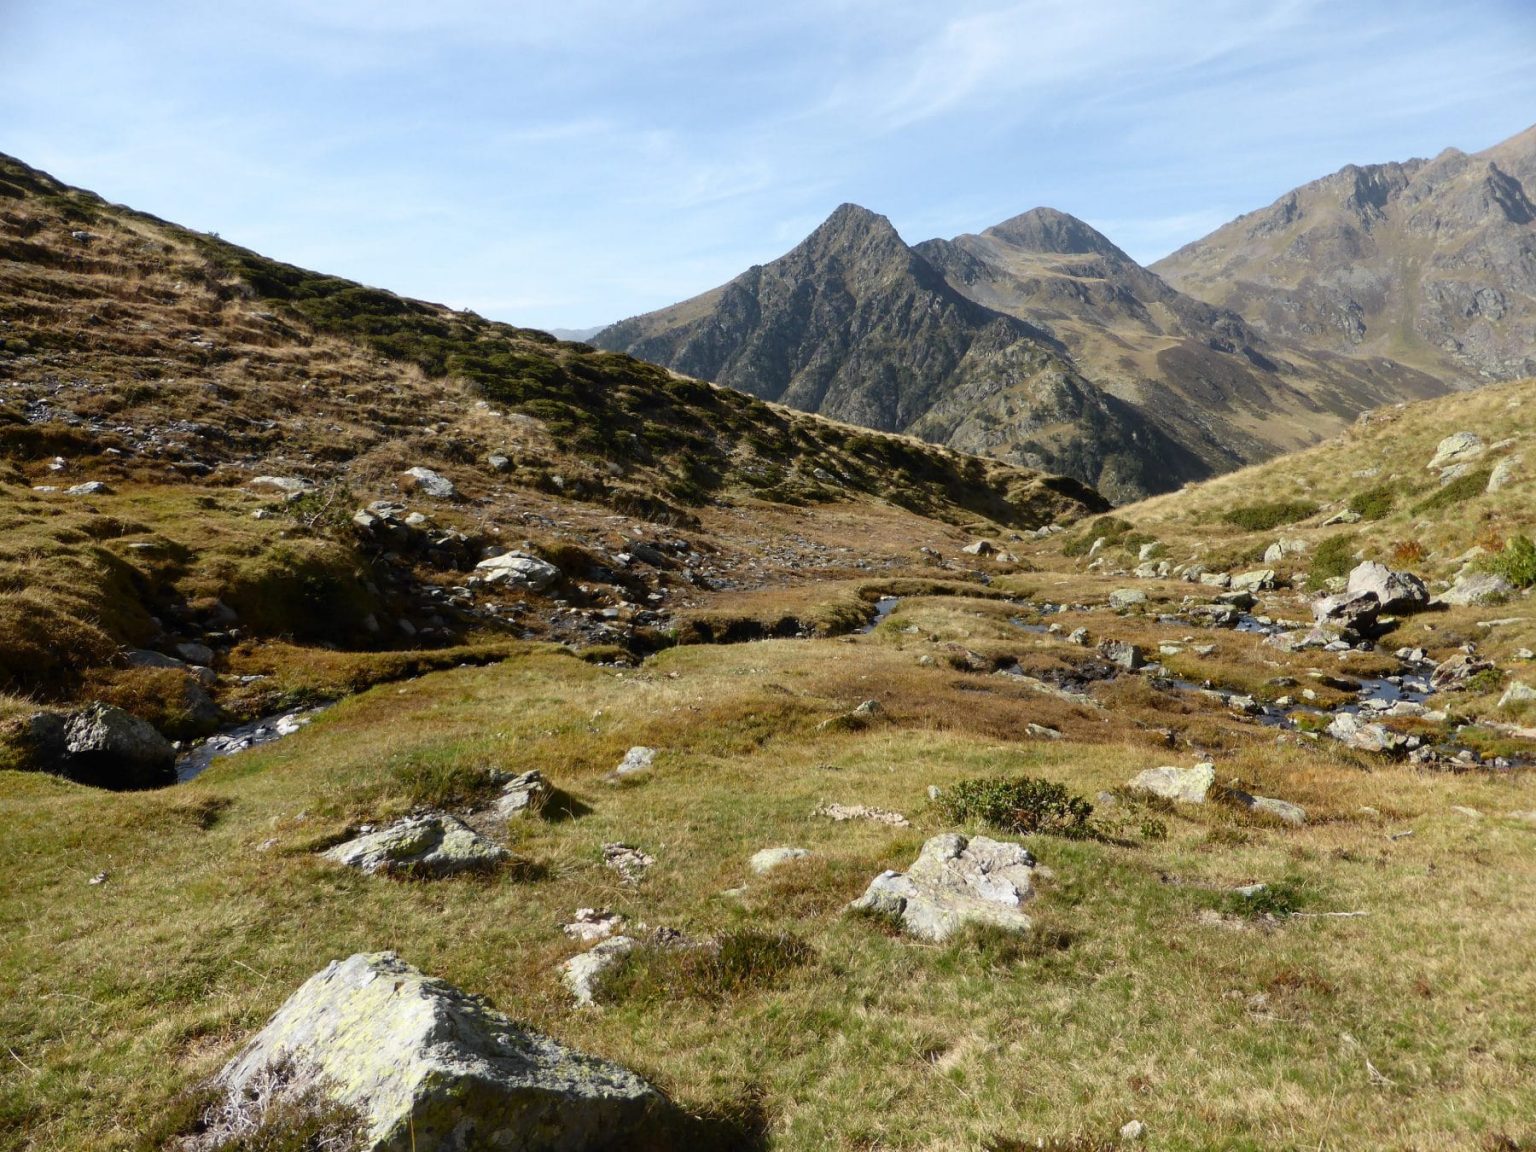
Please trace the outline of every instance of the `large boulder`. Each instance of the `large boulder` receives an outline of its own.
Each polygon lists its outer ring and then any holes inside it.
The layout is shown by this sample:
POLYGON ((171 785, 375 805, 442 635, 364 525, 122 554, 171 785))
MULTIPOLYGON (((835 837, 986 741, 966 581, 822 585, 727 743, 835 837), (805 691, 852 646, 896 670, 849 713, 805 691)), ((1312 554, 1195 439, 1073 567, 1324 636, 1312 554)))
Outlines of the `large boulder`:
POLYGON ((1367 561, 1358 565, 1350 572, 1345 594, 1355 596, 1374 592, 1382 612, 1410 613, 1425 608, 1429 602, 1429 593, 1423 581, 1411 573, 1392 570, 1377 562, 1367 561))
POLYGON ((907 933, 928 940, 943 941, 970 924, 983 924, 1020 932, 1028 931, 1032 922, 1020 907, 1034 896, 1033 882, 1036 860, 1022 845, 979 837, 968 838, 953 833, 936 836, 926 842, 918 858, 906 873, 886 871, 872 881, 864 894, 849 907, 898 917, 907 933))
POLYGON ((1313 604, 1314 621, 1320 626, 1337 625, 1361 635, 1366 635, 1373 629, 1381 610, 1381 603, 1375 591, 1346 592, 1321 596, 1313 604))
POLYGON ((287 1082, 318 1090, 361 1116, 364 1152, 462 1152, 466 1149, 499 1148, 536 1152, 574 1152, 632 1147, 667 1109, 665 1098, 643 1079, 618 1065, 572 1050, 545 1036, 522 1028, 483 1002, 404 963, 394 952, 359 954, 329 965, 297 990, 253 1040, 223 1068, 213 1083, 228 1096, 233 1111, 263 1094, 258 1090, 279 1069, 287 1082))
POLYGON ((323 852, 325 858, 367 873, 435 878, 465 872, 491 870, 510 858, 507 850, 480 835, 457 818, 445 813, 434 812, 405 818, 383 829, 369 832, 323 852))
POLYGON ((476 565, 476 574, 486 584, 505 584, 524 588, 535 593, 546 591, 561 579, 562 573, 554 565, 525 553, 511 551, 482 561, 476 565))
POLYGON ((175 750, 168 740, 149 723, 117 707, 97 702, 65 718, 63 732, 63 758, 59 766, 65 775, 80 782, 116 789, 139 789, 163 786, 175 782, 175 750))

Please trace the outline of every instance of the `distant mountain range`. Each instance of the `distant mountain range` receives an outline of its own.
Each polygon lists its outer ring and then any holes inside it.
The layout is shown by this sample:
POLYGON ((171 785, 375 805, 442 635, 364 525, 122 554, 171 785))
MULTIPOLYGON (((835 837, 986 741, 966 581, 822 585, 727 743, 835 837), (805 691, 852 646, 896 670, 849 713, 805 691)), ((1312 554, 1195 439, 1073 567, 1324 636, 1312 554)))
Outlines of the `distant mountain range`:
POLYGON ((1535 128, 1473 158, 1453 151, 1434 160, 1344 171, 1289 194, 1267 210, 1244 217, 1147 269, 1082 220, 1040 207, 977 234, 907 246, 883 216, 846 204, 790 253, 695 298, 603 329, 591 342, 806 410, 1075 476, 1121 502, 1315 443, 1380 404, 1437 395, 1487 379, 1536 373, 1536 214, 1522 182, 1536 177, 1535 128))
POLYGON ((1433 159, 1347 168, 1290 192, 1266 208, 1241 217, 1156 263, 1153 269, 1180 290, 1242 313, 1265 334, 1356 357, 1385 356, 1461 385, 1536 375, 1536 126, 1473 156, 1450 148, 1433 159))

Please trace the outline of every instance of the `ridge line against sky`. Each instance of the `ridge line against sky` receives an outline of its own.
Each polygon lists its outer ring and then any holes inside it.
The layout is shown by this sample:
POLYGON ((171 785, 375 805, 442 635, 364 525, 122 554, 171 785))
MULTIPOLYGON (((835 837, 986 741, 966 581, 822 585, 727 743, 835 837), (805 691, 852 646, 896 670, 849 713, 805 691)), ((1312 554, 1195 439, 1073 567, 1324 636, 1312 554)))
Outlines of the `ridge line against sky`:
POLYGON ((785 0, 770 9, 686 0, 567 0, 559 5, 461 0, 230 0, 213 6, 197 0, 0 0, 0 150, 109 198, 296 263, 538 328, 607 323, 694 295, 789 250, 845 200, 888 216, 907 242, 978 231, 1040 204, 1082 217, 1144 264, 1343 165, 1485 149, 1536 122, 1536 7, 1527 0, 1466 0, 1453 11, 1425 0, 1032 0, 1028 1, 785 0))

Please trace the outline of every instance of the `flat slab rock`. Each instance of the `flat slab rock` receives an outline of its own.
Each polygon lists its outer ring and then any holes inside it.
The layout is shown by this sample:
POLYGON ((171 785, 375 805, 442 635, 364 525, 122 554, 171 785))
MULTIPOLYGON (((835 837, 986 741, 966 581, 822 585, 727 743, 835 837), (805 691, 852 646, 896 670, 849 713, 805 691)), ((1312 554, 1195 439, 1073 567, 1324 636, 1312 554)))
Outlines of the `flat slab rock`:
POLYGON ((364 834, 324 852, 323 858, 373 874, 439 877, 465 872, 490 870, 510 858, 507 850, 480 835, 457 818, 445 813, 429 813, 403 819, 383 829, 364 834))
POLYGON ((1029 931, 1031 921, 1021 908, 1034 894, 1035 859, 1023 846, 979 836, 971 838, 951 833, 930 838, 907 873, 887 871, 878 876, 850 907, 899 917, 906 933, 933 941, 943 941, 970 924, 986 924, 1017 932, 1029 931))
POLYGON ((563 1152, 628 1146, 666 1106, 665 1098, 642 1078, 616 1064, 572 1050, 547 1037, 518 1026, 477 999, 406 964, 393 952, 354 955, 329 965, 298 989, 260 1032, 217 1076, 214 1083, 237 1101, 275 1067, 299 1068, 339 1103, 357 1110, 364 1120, 366 1152, 456 1152, 473 1147, 563 1152))

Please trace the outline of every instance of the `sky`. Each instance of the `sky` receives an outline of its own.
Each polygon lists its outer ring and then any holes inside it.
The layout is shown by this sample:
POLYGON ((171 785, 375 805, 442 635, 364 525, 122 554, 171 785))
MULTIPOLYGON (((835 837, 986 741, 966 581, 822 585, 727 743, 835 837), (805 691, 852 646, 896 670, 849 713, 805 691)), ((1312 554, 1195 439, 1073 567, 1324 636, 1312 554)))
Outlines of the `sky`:
POLYGON ((1145 263, 1340 166, 1486 148, 1536 123, 1536 0, 888 0, 129 0, 0 0, 0 149, 73 185, 290 262, 531 327, 583 327, 611 322, 692 296, 789 250, 845 200, 887 215, 907 242, 977 231, 1041 204, 1080 216, 1145 263))

